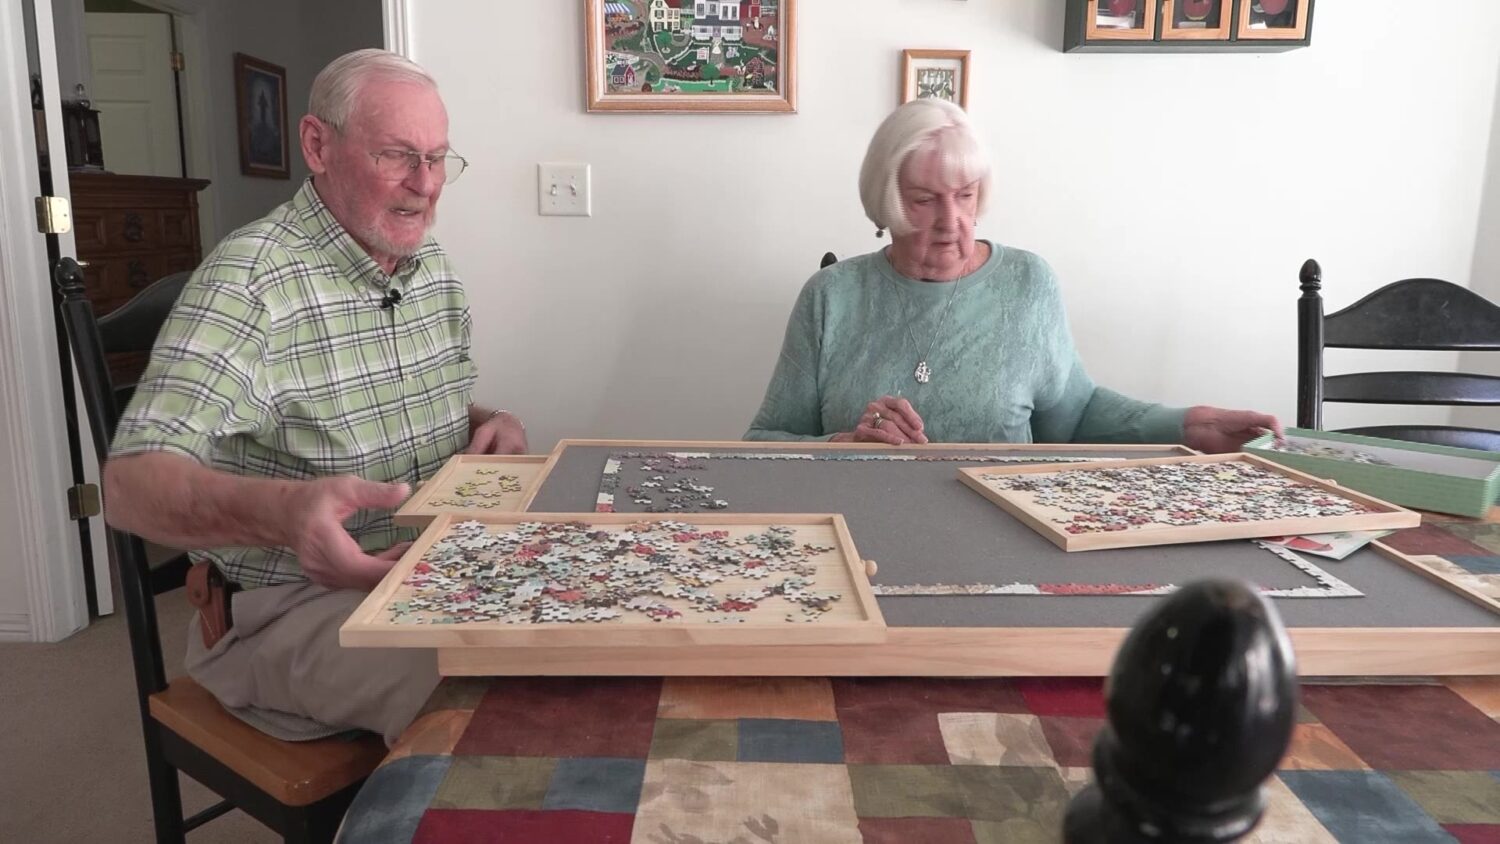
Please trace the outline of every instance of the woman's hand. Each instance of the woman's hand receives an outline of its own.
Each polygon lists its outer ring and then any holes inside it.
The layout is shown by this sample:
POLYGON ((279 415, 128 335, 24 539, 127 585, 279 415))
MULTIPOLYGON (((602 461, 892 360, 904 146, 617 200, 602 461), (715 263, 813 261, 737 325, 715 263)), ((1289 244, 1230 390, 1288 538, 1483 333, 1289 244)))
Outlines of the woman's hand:
POLYGON ((920 416, 906 399, 886 395, 869 403, 853 431, 836 434, 829 441, 836 442, 865 442, 901 445, 910 443, 923 444, 929 442, 923 430, 924 424, 920 416))
POLYGON ((1184 441, 1187 446, 1206 453, 1224 453, 1238 451, 1245 443, 1262 435, 1268 431, 1274 433, 1278 440, 1285 437, 1281 423, 1272 415, 1242 410, 1229 410, 1208 406, 1196 406, 1189 409, 1184 419, 1184 441))

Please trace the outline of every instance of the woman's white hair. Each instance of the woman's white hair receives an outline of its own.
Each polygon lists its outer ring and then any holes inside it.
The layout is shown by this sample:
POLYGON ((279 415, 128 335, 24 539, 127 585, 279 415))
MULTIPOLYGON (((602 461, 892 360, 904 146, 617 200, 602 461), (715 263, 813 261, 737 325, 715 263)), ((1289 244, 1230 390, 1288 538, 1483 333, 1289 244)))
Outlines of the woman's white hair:
POLYGON ((984 212, 991 182, 991 165, 987 154, 965 112, 958 105, 939 99, 925 98, 911 101, 898 107, 883 121, 870 142, 860 173, 860 195, 867 217, 879 228, 887 228, 897 237, 912 231, 901 202, 899 180, 901 168, 915 152, 937 152, 943 164, 943 180, 952 190, 978 181, 977 209, 980 215, 984 212))
POLYGON ((377 48, 366 48, 347 53, 333 60, 317 75, 311 87, 308 108, 309 113, 338 131, 343 130, 354 112, 361 89, 368 82, 376 79, 427 85, 436 91, 438 82, 423 68, 409 59, 392 52, 377 48))

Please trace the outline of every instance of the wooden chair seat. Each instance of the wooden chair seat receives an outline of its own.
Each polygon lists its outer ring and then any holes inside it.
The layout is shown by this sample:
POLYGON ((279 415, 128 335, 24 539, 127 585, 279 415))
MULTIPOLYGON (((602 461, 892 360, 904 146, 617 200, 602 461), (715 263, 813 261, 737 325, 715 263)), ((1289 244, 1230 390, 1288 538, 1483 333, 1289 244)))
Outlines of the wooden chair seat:
POLYGON ((368 733, 354 738, 336 737, 304 742, 287 742, 268 736, 226 711, 212 694, 188 677, 172 680, 166 690, 149 696, 150 714, 161 724, 209 754, 280 802, 290 806, 308 806, 366 778, 388 753, 382 738, 368 733))

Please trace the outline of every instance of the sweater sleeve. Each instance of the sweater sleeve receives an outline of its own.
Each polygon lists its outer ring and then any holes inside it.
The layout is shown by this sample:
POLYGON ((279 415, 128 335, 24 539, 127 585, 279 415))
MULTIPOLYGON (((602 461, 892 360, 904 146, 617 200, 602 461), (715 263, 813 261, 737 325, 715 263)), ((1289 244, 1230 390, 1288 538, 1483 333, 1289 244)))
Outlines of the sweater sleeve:
POLYGON ((821 417, 821 397, 818 381, 819 362, 821 349, 822 305, 815 278, 804 286, 789 318, 779 358, 761 406, 744 437, 745 440, 772 441, 826 440, 835 432, 823 432, 821 417))
POLYGON ((1046 327, 1044 345, 1051 360, 1038 369, 1045 381, 1037 388, 1031 421, 1033 441, 1040 443, 1181 443, 1184 410, 1138 400, 1096 385, 1087 373, 1074 345, 1059 291, 1050 267, 1042 263, 1038 270, 1042 274, 1038 319, 1046 327))

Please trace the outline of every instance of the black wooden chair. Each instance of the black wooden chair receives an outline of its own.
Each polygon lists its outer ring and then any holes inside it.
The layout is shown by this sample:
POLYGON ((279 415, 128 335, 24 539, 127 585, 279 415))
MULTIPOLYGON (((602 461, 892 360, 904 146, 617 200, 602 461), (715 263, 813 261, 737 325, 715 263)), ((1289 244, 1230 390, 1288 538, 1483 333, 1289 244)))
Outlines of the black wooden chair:
MULTIPOLYGON (((149 354, 158 333, 191 273, 185 271, 166 276, 144 288, 125 304, 95 321, 100 345, 104 354, 118 353, 149 354)), ((106 392, 110 399, 100 407, 103 431, 96 424, 94 442, 97 459, 102 466, 107 457, 109 443, 113 438, 120 416, 132 397, 136 386, 135 382, 116 384, 106 368, 101 376, 108 382, 106 392)), ((150 586, 152 594, 161 594, 183 585, 190 564, 185 554, 178 554, 150 567, 150 586)))
POLYGON ((837 262, 837 256, 832 252, 827 252, 821 260, 820 269, 825 268, 837 262))
MULTIPOLYGON (((261 733, 227 712, 209 692, 187 677, 167 681, 144 544, 139 537, 111 528, 106 531, 119 569, 121 596, 129 633, 145 746, 157 842, 184 842, 185 833, 238 807, 292 842, 330 841, 355 793, 387 752, 380 738, 366 734, 351 740, 338 737, 309 742, 284 742, 261 733), (178 778, 179 770, 227 799, 184 820, 178 778)), ((108 375, 101 326, 84 294, 82 273, 72 259, 62 259, 56 273, 62 316, 75 359, 96 450, 105 454, 118 416, 115 390, 108 375)), ((137 343, 148 332, 152 337, 177 296, 166 283, 172 281, 179 292, 184 279, 166 278, 148 288, 111 316, 112 331, 134 338, 120 343, 137 343), (146 313, 159 313, 153 325, 146 313)))
MULTIPOLYGON (((1438 279, 1416 278, 1393 282, 1332 315, 1323 316, 1321 267, 1311 258, 1301 268, 1298 333, 1298 427, 1321 430, 1323 402, 1417 405, 1500 406, 1500 377, 1464 372, 1380 371, 1324 376, 1323 349, 1332 348, 1403 350, 1500 351, 1500 306, 1463 287, 1438 279)), ((1344 429, 1348 432, 1410 441, 1500 451, 1500 431, 1444 425, 1383 425, 1344 429)))

